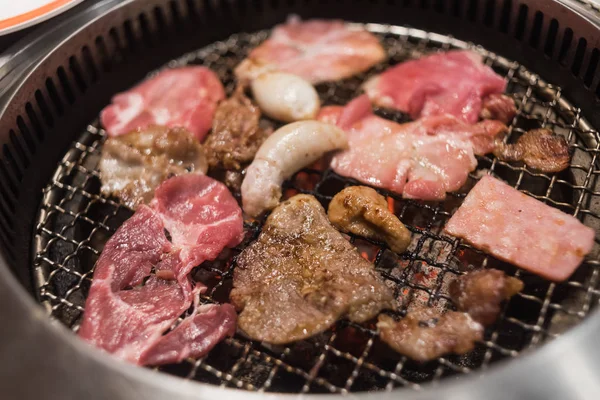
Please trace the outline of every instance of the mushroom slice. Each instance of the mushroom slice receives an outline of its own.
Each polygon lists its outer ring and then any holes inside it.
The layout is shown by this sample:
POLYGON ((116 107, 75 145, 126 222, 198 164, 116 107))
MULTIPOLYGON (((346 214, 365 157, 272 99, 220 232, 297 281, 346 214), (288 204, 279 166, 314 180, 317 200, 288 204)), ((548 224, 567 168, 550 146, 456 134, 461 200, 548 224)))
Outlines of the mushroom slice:
POLYGON ((371 239, 385 241, 393 252, 402 253, 410 245, 411 233, 404 225, 388 208, 386 199, 371 188, 364 186, 352 186, 346 188, 334 196, 328 208, 328 216, 333 225, 342 231, 351 233, 371 239))

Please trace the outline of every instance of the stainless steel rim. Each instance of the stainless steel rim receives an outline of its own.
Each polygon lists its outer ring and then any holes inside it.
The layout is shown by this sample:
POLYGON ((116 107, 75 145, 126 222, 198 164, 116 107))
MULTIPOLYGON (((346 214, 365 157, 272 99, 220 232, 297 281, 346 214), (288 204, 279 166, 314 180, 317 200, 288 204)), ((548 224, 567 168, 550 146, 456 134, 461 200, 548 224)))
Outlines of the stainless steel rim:
MULTIPOLYGON (((596 311, 587 321, 544 347, 509 363, 492 368, 484 379, 465 377, 453 382, 446 382, 438 387, 431 387, 420 393, 402 391, 402 395, 412 399, 447 398, 475 399, 546 398, 582 399, 592 398, 600 392, 600 384, 597 380, 597 373, 600 369, 600 347, 595 345, 596 336, 600 329, 600 314, 596 311), (533 386, 524 384, 523 377, 530 383, 537 383, 533 386), (514 381, 514 385, 506 384, 514 381)), ((0 270, 0 303, 6 308, 11 308, 10 314, 23 320, 21 335, 23 340, 30 340, 37 335, 47 335, 47 344, 58 344, 63 347, 65 355, 86 359, 80 364, 85 368, 97 368, 99 380, 113 378, 118 392, 118 398, 164 398, 169 395, 181 398, 206 398, 214 396, 226 396, 233 399, 239 396, 264 396, 282 398, 289 395, 251 393, 188 382, 118 362, 80 342, 73 339, 69 331, 50 322, 37 305, 14 278, 3 260, 0 270), (141 386, 133 386, 135 382, 142 382, 141 386)), ((65 22, 68 26, 83 29, 85 24, 111 10, 130 2, 113 0, 99 3, 94 10, 83 12, 65 22)), ((385 399, 397 396, 398 392, 391 393, 355 394, 351 396, 359 398, 374 396, 385 399)), ((6 85, 3 99, 8 102, 12 85, 6 85)), ((6 75, 14 79, 17 71, 13 70, 6 75)), ((15 334, 9 326, 3 334, 15 334)), ((29 69, 22 69, 18 75, 24 75, 29 69)), ((568 2, 570 6, 579 8, 579 4, 568 2)), ((310 395, 318 399, 329 396, 310 395)), ((12 350, 2 349, 8 356, 12 350)), ((77 368, 77 361, 71 367, 77 368)))

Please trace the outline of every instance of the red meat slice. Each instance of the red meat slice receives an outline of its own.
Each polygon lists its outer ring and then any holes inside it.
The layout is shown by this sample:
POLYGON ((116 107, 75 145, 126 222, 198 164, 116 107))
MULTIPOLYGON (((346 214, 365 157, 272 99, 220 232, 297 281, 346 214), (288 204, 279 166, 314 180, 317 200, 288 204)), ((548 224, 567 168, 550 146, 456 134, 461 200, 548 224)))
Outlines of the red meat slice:
POLYGON ((178 274, 179 279, 186 277, 192 268, 206 260, 214 259, 226 247, 233 247, 241 242, 243 238, 243 223, 242 212, 237 202, 226 187, 218 181, 204 175, 187 174, 165 181, 155 192, 155 198, 150 204, 161 216, 167 230, 170 234, 173 243, 181 248, 181 255, 184 266, 178 274))
POLYGON ((203 357, 212 349, 214 345, 228 336, 232 336, 235 332, 237 315, 233 306, 229 304, 218 305, 210 304, 196 307, 194 313, 188 317, 172 331, 161 337, 157 344, 143 355, 141 363, 147 365, 155 365, 177 363, 188 357, 197 358, 203 357))
POLYGON ((100 116, 102 124, 110 136, 115 136, 131 132, 137 129, 144 129, 152 125, 160 125, 170 127, 184 127, 192 133, 201 141, 211 128, 213 116, 218 102, 225 97, 224 89, 217 75, 207 68, 200 66, 193 66, 166 70, 125 92, 115 95, 112 99, 112 104, 103 109, 100 116))
POLYGON ((463 239, 469 243, 499 259, 551 280, 562 281, 568 278, 582 261, 584 256, 590 252, 594 243, 595 231, 584 225, 577 219, 524 194, 491 176, 485 176, 471 190, 461 206, 445 226, 445 231, 449 234, 463 239))
POLYGON ((134 215, 122 225, 106 244, 95 268, 94 277, 86 303, 85 312, 79 335, 90 343, 127 361, 139 364, 170 362, 175 347, 183 357, 203 355, 226 335, 232 334, 235 328, 235 314, 230 314, 231 305, 196 306, 196 311, 171 332, 163 336, 204 288, 201 284, 193 291, 188 274, 192 267, 206 260, 213 259, 227 246, 234 246, 241 242, 243 225, 240 208, 224 185, 204 176, 200 180, 188 179, 186 175, 172 178, 156 189, 160 196, 154 203, 158 211, 144 205, 140 206, 134 215), (182 211, 182 218, 178 221, 170 208, 171 204, 178 207, 189 205, 188 213, 182 211), (173 227, 173 241, 169 241, 165 234, 165 226, 173 227))
POLYGON ((366 82, 364 88, 369 97, 375 104, 407 112, 414 118, 450 114, 466 122, 473 123, 478 120, 482 107, 482 99, 489 95, 505 92, 507 82, 482 62, 481 56, 470 51, 448 51, 427 56, 414 60, 407 61, 391 68, 366 82))
POLYGON ((84 318, 79 331, 79 336, 96 346, 130 362, 137 363, 141 354, 153 345, 183 311, 189 307, 189 288, 183 288, 177 282, 160 280, 153 276, 143 286, 136 288, 150 272, 152 268, 162 263, 162 259, 178 258, 177 252, 165 237, 163 223, 154 211, 146 206, 141 206, 135 214, 123 224, 106 244, 95 268, 94 277, 87 300, 84 318))
POLYGON ((284 24, 276 26, 269 39, 251 51, 248 57, 235 70, 237 78, 243 81, 254 79, 263 72, 276 70, 299 75, 313 84, 326 81, 335 81, 346 78, 366 70, 386 58, 385 52, 378 39, 371 33, 363 29, 352 29, 342 21, 336 20, 317 20, 301 21, 297 18, 291 18, 284 24))
POLYGON ((464 185, 470 171, 474 170, 477 164, 474 154, 484 154, 492 149, 495 136, 506 129, 505 125, 497 121, 485 121, 472 125, 466 124, 449 115, 423 118, 415 122, 400 124, 375 116, 371 111, 366 96, 361 96, 344 107, 333 106, 324 108, 319 116, 320 120, 332 123, 336 123, 348 133, 350 149, 334 155, 330 166, 339 174, 350 177, 371 185, 402 193, 403 197, 427 200, 443 200, 448 192, 457 190, 464 185))

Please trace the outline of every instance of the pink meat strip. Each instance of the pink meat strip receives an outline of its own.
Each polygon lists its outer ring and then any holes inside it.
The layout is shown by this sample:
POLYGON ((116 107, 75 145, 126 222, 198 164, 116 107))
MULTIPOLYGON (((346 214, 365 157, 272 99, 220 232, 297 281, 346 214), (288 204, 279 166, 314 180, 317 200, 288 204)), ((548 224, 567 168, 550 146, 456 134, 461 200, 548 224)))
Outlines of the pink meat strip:
POLYGON ((172 241, 181 247, 182 259, 186 261, 182 268, 177 275, 178 279, 186 278, 192 268, 207 260, 215 259, 225 247, 233 247, 241 242, 243 238, 243 221, 241 209, 225 185, 204 175, 186 174, 176 180, 170 179, 164 182, 155 192, 151 205, 160 215, 165 227, 172 237, 172 241))
POLYGON ((152 202, 155 208, 140 206, 135 214, 122 225, 106 244, 94 270, 94 277, 86 303, 85 312, 79 335, 90 343, 127 361, 138 364, 160 363, 189 356, 201 357, 223 338, 235 332, 235 316, 230 305, 198 306, 197 295, 206 288, 198 284, 193 290, 188 274, 193 267, 206 260, 214 259, 224 247, 237 245, 244 236, 241 210, 225 186, 206 176, 189 174, 172 178, 156 189, 160 196, 152 202), (203 215, 193 218, 185 215, 177 222, 168 206, 172 204, 180 205, 189 203, 191 211, 203 215), (170 332, 162 336, 195 301, 195 311, 170 332), (165 226, 175 227, 171 242, 165 235, 165 226), (211 237, 206 243, 207 249, 203 249, 202 238, 211 237))
POLYGON ((193 66, 166 70, 125 92, 115 95, 112 99, 112 104, 103 109, 100 117, 102 124, 110 136, 118 136, 139 129, 144 129, 151 125, 160 125, 170 127, 181 127, 185 128, 195 135, 201 141, 210 129, 217 103, 225 97, 224 89, 217 75, 208 68, 200 66, 193 66))
POLYGON ((336 20, 315 20, 301 21, 297 18, 290 18, 286 23, 275 27, 269 39, 251 51, 248 57, 235 70, 237 78, 242 81, 254 79, 263 72, 276 70, 291 73, 300 76, 314 84, 326 81, 335 81, 349 77, 366 70, 386 58, 386 54, 377 37, 363 29, 352 29, 342 21, 336 20))
POLYGON ((161 337, 159 341, 142 356, 141 365, 158 365, 174 363, 178 363, 187 358, 200 358, 206 354, 219 342, 226 337, 234 334, 236 327, 237 314, 234 307, 230 304, 217 305, 213 304, 196 306, 194 313, 185 319, 172 331, 161 337))
POLYGON ((466 124, 450 115, 423 118, 415 122, 400 124, 375 116, 371 110, 367 96, 360 96, 345 107, 333 106, 323 108, 319 116, 320 120, 331 123, 335 123, 347 132, 350 146, 349 150, 338 153, 332 159, 331 166, 338 174, 356 179, 364 183, 401 193, 406 198, 426 200, 443 200, 448 192, 457 190, 464 185, 469 173, 476 168, 477 162, 474 155, 488 153, 493 147, 493 138, 507 127, 498 121, 485 121, 472 125, 466 124))
POLYGON ((469 193, 460 207, 445 226, 445 231, 449 234, 463 239, 469 243, 501 260, 508 262, 533 273, 554 281, 563 281, 572 274, 592 248, 595 236, 594 230, 584 225, 577 219, 524 194, 491 176, 484 176, 469 193))
POLYGON ((477 123, 482 107, 482 99, 492 94, 504 93, 506 86, 506 81, 489 67, 483 64, 481 56, 470 51, 461 51, 457 50, 433 54, 422 58, 401 63, 372 78, 365 83, 364 88, 371 101, 380 106, 397 109, 408 113, 414 118, 450 114, 468 123, 477 123))

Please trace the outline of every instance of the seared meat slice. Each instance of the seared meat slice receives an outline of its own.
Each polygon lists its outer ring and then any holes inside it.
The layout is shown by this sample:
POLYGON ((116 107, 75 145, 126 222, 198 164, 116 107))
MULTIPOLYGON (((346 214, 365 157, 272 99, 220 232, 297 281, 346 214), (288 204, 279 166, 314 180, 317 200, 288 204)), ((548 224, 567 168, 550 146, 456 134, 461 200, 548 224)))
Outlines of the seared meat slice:
POLYGON ((183 128, 175 128, 171 129, 160 126, 153 126, 146 129, 136 131, 123 135, 108 138, 103 146, 99 166, 102 183, 101 192, 107 196, 112 195, 120 198, 123 203, 134 210, 138 205, 148 203, 152 198, 156 187, 171 176, 184 174, 189 172, 203 174, 207 172, 207 164, 204 151, 194 136, 183 128))
POLYGON ((240 170, 244 164, 251 162, 259 148, 270 133, 269 131, 260 128, 259 123, 261 114, 259 108, 243 93, 243 87, 239 86, 233 95, 219 104, 214 117, 212 129, 204 144, 207 154, 209 166, 213 168, 219 168, 227 170, 240 170))
POLYGON ((433 309, 425 308, 409 312, 402 320, 398 321, 387 315, 380 315, 378 320, 377 327, 380 333, 380 339, 398 352, 412 359, 419 361, 427 361, 449 353, 463 354, 473 349, 476 341, 482 340, 484 329, 482 325, 472 319, 467 313, 450 311, 443 314, 433 309))
POLYGON ((522 161, 528 166, 541 172, 552 173, 558 172, 568 168, 571 156, 567 140, 562 136, 553 134, 549 129, 534 129, 527 132, 520 137, 515 144, 506 144, 498 141, 494 150, 494 155, 500 159, 506 161, 522 161))
POLYGON ((514 100, 505 94, 492 94, 483 99, 482 109, 480 113, 480 117, 485 119, 498 120, 506 124, 507 124, 513 119, 516 114, 516 109, 514 100))
POLYGON ((238 326, 252 339, 278 344, 287 343, 309 337, 325 330, 339 318, 346 317, 355 322, 364 322, 376 316, 381 309, 394 307, 393 294, 371 264, 360 256, 357 250, 337 231, 330 224, 323 208, 313 196, 297 195, 278 206, 269 217, 258 240, 245 249, 238 257, 230 299, 240 312, 238 326))
POLYGON ((470 272, 458 278, 450 284, 449 291, 452 298, 459 310, 467 312, 476 321, 484 325, 490 325, 495 321, 500 311, 500 303, 504 300, 508 299, 523 289, 523 282, 516 278, 508 276, 503 272, 495 269, 484 269, 470 272))
POLYGON ((351 186, 336 194, 330 203, 328 210, 328 216, 333 225, 344 232, 349 232, 361 236, 386 242, 392 251, 399 253, 403 252, 410 244, 411 234, 401 221, 389 210, 386 199, 371 188, 363 186, 351 186))

